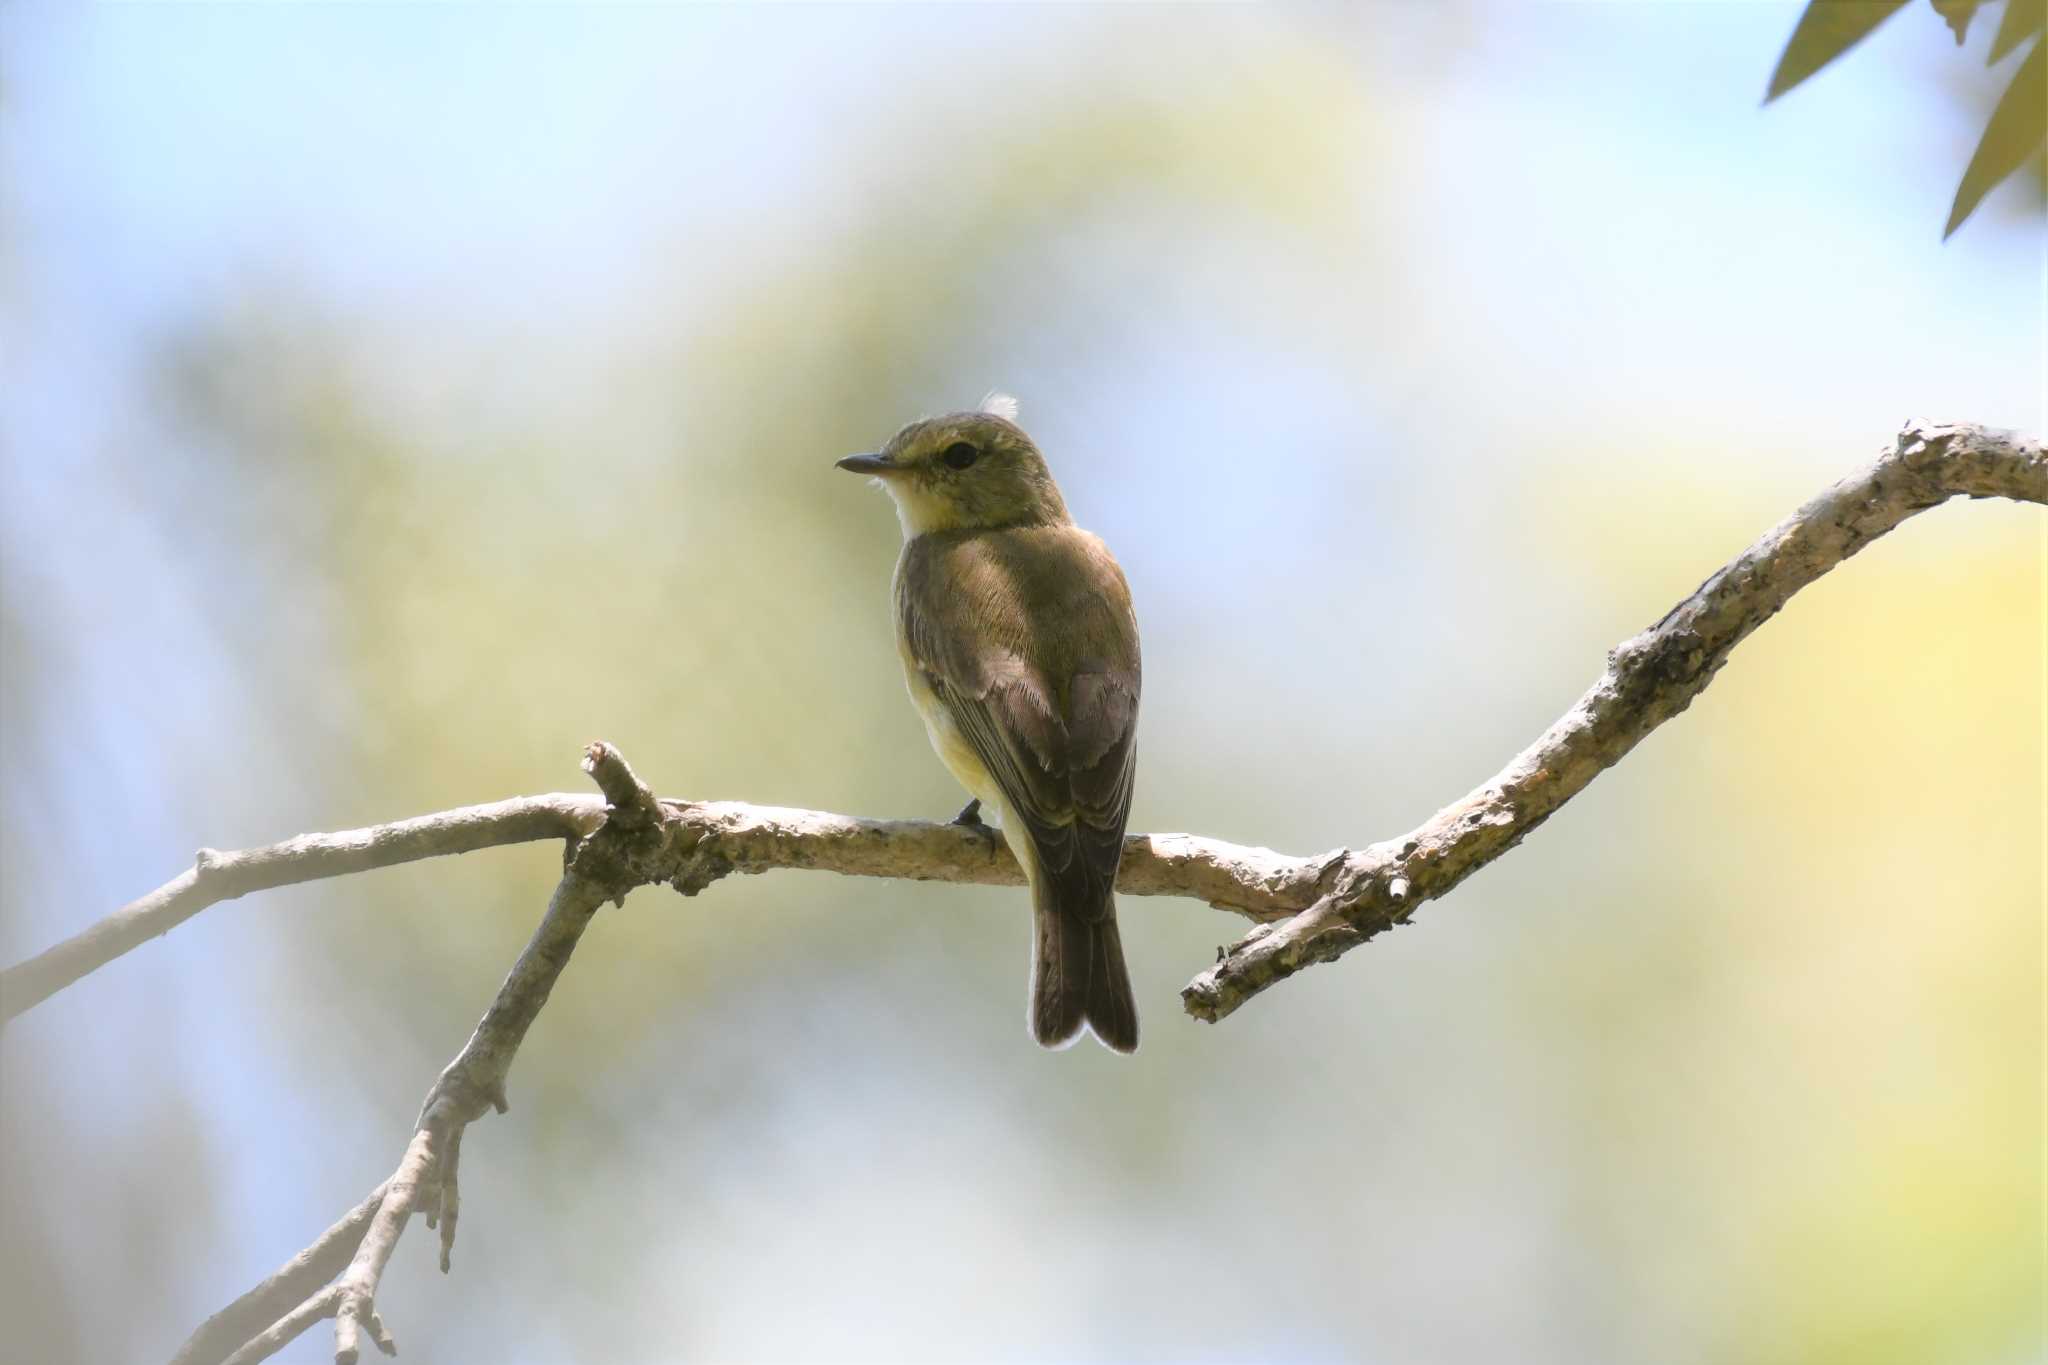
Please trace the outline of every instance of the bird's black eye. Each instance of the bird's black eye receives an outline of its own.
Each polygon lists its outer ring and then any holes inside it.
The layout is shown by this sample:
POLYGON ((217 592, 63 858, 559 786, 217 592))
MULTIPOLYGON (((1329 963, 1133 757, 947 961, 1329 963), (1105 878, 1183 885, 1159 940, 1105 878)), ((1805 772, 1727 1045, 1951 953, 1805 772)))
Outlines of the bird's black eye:
POLYGON ((981 454, 976 446, 966 441, 958 441, 946 448, 941 457, 945 464, 954 470, 963 470, 971 466, 981 454))

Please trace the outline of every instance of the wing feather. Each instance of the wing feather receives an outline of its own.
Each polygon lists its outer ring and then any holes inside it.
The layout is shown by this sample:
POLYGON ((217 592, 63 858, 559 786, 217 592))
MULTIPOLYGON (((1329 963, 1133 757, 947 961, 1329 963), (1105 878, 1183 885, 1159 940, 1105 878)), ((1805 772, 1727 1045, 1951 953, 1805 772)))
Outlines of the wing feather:
POLYGON ((964 533, 926 533, 909 542, 898 578, 899 621, 907 654, 1021 820, 1062 905, 1092 922, 1107 914, 1131 802, 1141 675, 1136 626, 1123 576, 1099 540, 1069 525, 964 533))

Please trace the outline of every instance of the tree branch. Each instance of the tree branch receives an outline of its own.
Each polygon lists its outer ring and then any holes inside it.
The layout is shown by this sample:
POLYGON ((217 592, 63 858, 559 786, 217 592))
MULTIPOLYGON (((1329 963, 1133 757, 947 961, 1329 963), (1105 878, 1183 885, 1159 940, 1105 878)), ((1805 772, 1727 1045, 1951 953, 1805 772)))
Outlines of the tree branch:
MULTIPOLYGON (((588 749, 584 764, 609 799, 602 824, 572 847, 566 869, 533 936, 511 969, 471 1037, 430 1088, 398 1168, 373 1197, 321 1239, 339 1246, 356 1237, 352 1253, 332 1285, 324 1274, 296 1306, 232 1353, 227 1365, 257 1365, 326 1317, 334 1317, 336 1365, 357 1365, 365 1333, 386 1354, 396 1354, 395 1344, 375 1308, 376 1293, 398 1239, 415 1212, 441 1228, 441 1269, 449 1270, 459 1207, 458 1168, 461 1137, 466 1127, 491 1109, 507 1111, 506 1081, 513 1059, 598 908, 642 883, 620 881, 621 870, 636 865, 641 845, 661 839, 665 812, 615 749, 599 742, 588 749)), ((259 1295, 267 1306, 279 1297, 266 1282, 220 1315, 246 1322, 259 1295)), ((220 1340, 211 1320, 193 1339, 220 1340)), ((179 1361, 208 1361, 188 1343, 179 1361)), ((315 1258, 319 1243, 285 1269, 315 1258)), ((303 1287, 310 1277, 300 1274, 292 1282, 303 1287)))
MULTIPOLYGON (((2048 502, 2041 444, 1974 425, 1915 424, 1873 466, 1825 491, 1710 579, 1655 626, 1612 651, 1607 671, 1566 716, 1490 781, 1402 838, 1305 859, 1180 833, 1127 836, 1116 888, 1127 895, 1185 895, 1260 921, 1288 919, 1284 927, 1255 929, 1182 992, 1189 1013, 1212 1021, 1309 962, 1329 960, 1407 916, 1507 850, 1655 727, 1687 707, 1737 644, 1803 586, 1910 516, 1958 495, 2048 502)), ((503 844, 587 835, 603 817, 603 801, 589 796, 550 793, 231 853, 201 849, 193 869, 59 945, 0 973, 0 1020, 8 1019, 210 905, 257 890, 503 844)), ((857 875, 981 884, 1020 885, 1021 873, 1003 844, 953 824, 861 818, 732 802, 662 801, 671 836, 661 842, 666 863, 642 863, 643 884, 666 883, 691 896, 725 875, 794 867, 857 875)))
MULTIPOLYGON (((561 836, 569 841, 567 869, 538 928, 470 1039, 430 1091, 399 1167, 382 1188, 295 1259, 195 1332, 175 1365, 211 1365, 242 1335, 234 1365, 261 1361, 325 1316, 336 1317, 337 1361, 355 1362, 363 1333, 391 1350, 373 1301, 395 1243, 413 1212, 440 1226, 445 1271, 459 1211, 457 1172, 462 1132, 489 1108, 505 1109, 505 1079, 515 1054, 597 908, 638 886, 665 883, 690 896, 726 875, 789 868, 963 883, 1018 884, 1023 878, 1006 849, 983 833, 949 824, 874 821, 806 810, 656 799, 608 745, 596 744, 584 761, 605 799, 558 794, 507 801, 226 855, 202 849, 193 870, 45 953, 0 974, 0 1000, 8 1018, 211 904, 255 890, 495 845, 561 836), (265 1331, 244 1335, 294 1301, 265 1331)), ((1610 652, 1607 669, 1568 713, 1489 781, 1401 838, 1306 859, 1179 834, 1127 837, 1117 888, 1128 894, 1186 894, 1263 922, 1182 991, 1188 1013, 1212 1022, 1305 966, 1333 959, 1440 897, 1514 845, 1706 688, 1732 649, 1803 587, 1910 517, 1958 495, 2048 503, 2048 465, 2039 442, 1979 427, 1912 424, 1875 464, 1810 501, 1647 629, 1610 652)))
POLYGON ((505 844, 577 836, 592 830, 602 815, 602 802, 587 796, 544 795, 451 810, 363 829, 304 835, 267 847, 227 853, 201 848, 192 868, 158 889, 112 913, 79 934, 0 973, 0 1021, 13 1018, 82 977, 216 903, 261 890, 505 844))
MULTIPOLYGON (((541 839, 582 837, 602 822, 606 805, 600 797, 556 793, 452 810, 364 829, 304 835, 259 849, 226 853, 201 849, 195 868, 37 956, 0 971, 0 1020, 11 1019, 116 958, 217 903, 257 890, 333 877, 425 858, 541 839)), ((802 809, 664 799, 659 803, 676 830, 665 848, 669 865, 647 868, 648 884, 667 883, 690 896, 729 874, 796 868, 863 876, 995 885, 1022 885, 1022 873, 1002 842, 952 823, 872 820, 802 809)), ((1184 834, 1128 835, 1117 887, 1129 895, 1183 895, 1260 920, 1292 914, 1313 903, 1324 891, 1344 851, 1306 859, 1184 834)))
POLYGON ((1794 593, 1912 516, 1956 496, 1999 497, 2048 504, 2048 465, 2040 443, 1975 426, 1910 424, 1877 463, 1812 499, 1646 630, 1611 651, 1605 673, 1554 726, 1487 782, 1406 835, 1345 856, 1330 891, 1299 916, 1254 930, 1182 990, 1184 1007, 1195 1017, 1214 1022, 1256 994, 1309 965, 1333 959, 1414 913, 1514 846, 1658 726, 1685 710, 1711 680, 1736 645, 1779 610, 1794 593))
POLYGON ((201 1325, 180 1349, 170 1365, 218 1365, 225 1359, 261 1360, 305 1329, 301 1326, 257 1355, 246 1354, 284 1324, 265 1330, 267 1326, 310 1297, 348 1266, 384 1197, 387 1185, 379 1185, 369 1196, 279 1270, 201 1325))

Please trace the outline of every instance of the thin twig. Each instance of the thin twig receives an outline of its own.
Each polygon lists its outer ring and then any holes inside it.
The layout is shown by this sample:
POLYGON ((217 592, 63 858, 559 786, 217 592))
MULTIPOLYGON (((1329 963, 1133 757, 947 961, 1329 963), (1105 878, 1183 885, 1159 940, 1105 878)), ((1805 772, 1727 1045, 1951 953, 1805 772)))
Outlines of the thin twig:
POLYGON ((263 1329, 327 1284, 349 1264, 384 1197, 388 1185, 380 1184, 368 1197, 273 1274, 202 1324, 173 1357, 170 1365, 217 1365, 225 1359, 247 1365, 265 1358, 291 1337, 283 1337, 259 1355, 249 1352, 284 1323, 278 1322, 267 1331, 263 1329))
MULTIPOLYGON (((335 1327, 335 1359, 338 1365, 356 1365, 360 1354, 360 1335, 366 1331, 385 1354, 396 1354, 395 1345, 376 1312, 374 1299, 381 1277, 407 1221, 420 1207, 423 1191, 437 1181, 435 1147, 438 1126, 423 1125, 415 1131, 356 1255, 333 1287, 335 1327)), ((303 1326, 310 1326, 313 1319, 302 1316, 303 1326)))
POLYGON ((223 1365, 259 1365, 295 1340, 317 1322, 335 1315, 339 1300, 338 1291, 330 1285, 314 1294, 228 1356, 223 1365))
POLYGON ((395 1343, 376 1310, 376 1296, 385 1268, 408 1221, 417 1212, 442 1227, 441 1266, 447 1270, 456 1224, 459 1142, 464 1129, 491 1109, 506 1111, 506 1076, 527 1031, 540 1012, 597 909, 641 883, 619 880, 646 844, 662 842, 671 817, 609 744, 592 744, 583 764, 610 798, 603 823, 575 845, 544 916, 466 1044, 431 1087, 400 1162, 377 1196, 351 1255, 333 1283, 306 1293, 303 1301, 234 1354, 233 1365, 255 1365, 327 1316, 334 1316, 336 1365, 357 1365, 365 1334, 385 1354, 395 1354, 395 1343))
POLYGON ((501 845, 586 834, 602 816, 602 802, 587 796, 543 795, 457 809, 362 829, 304 835, 266 847, 233 852, 199 849, 192 869, 45 952, 0 972, 0 1020, 11 1019, 84 976, 156 936, 160 936, 211 905, 255 891, 501 845))

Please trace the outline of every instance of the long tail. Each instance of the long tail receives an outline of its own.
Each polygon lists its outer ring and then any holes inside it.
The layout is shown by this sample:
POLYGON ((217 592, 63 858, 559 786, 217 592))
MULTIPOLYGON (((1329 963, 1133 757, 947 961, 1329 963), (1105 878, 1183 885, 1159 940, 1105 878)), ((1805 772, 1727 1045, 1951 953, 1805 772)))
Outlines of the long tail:
POLYGON ((1092 919, 1052 902, 1053 888, 1034 878, 1035 947, 1032 980, 1030 1023, 1034 1038, 1042 1047, 1057 1048, 1071 1044, 1085 1025, 1110 1049, 1128 1055, 1139 1045, 1137 1015, 1118 930, 1113 895, 1106 894, 1099 918, 1092 919))

